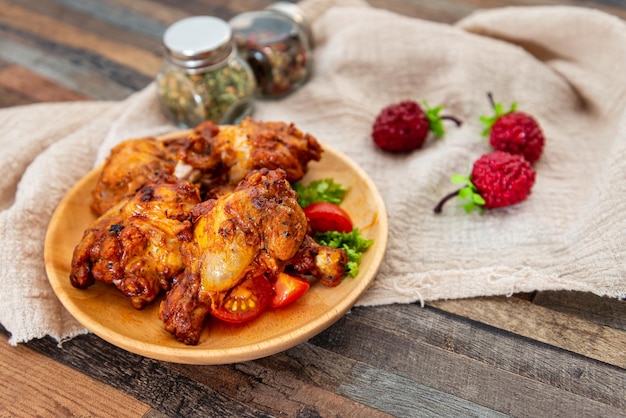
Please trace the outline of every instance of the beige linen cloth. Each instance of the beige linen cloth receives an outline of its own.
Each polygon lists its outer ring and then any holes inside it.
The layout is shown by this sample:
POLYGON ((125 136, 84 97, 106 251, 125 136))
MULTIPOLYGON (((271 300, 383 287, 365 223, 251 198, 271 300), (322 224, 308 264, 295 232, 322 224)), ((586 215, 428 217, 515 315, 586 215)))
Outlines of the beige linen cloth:
MULTIPOLYGON (((307 0, 301 4, 313 24, 316 45, 314 76, 305 87, 281 101, 257 103, 255 119, 291 121, 360 164, 378 186, 388 208, 390 230, 387 252, 377 278, 357 303, 362 306, 547 290, 578 290, 621 299, 626 296, 626 27, 621 19, 590 9, 562 7, 503 8, 476 12, 454 25, 437 24, 373 8, 360 1, 307 0), (474 159, 490 150, 477 117, 492 113, 486 95, 489 91, 505 105, 517 100, 520 109, 535 115, 547 136, 544 155, 536 165, 537 181, 529 199, 521 204, 489 212, 465 214, 458 202, 450 201, 439 216, 432 213, 438 200, 456 187, 448 181, 452 173, 468 174, 474 159), (447 136, 411 153, 396 156, 377 150, 371 139, 371 125, 383 106, 407 99, 426 99, 465 121, 461 128, 446 124, 447 136)), ((50 217, 58 202, 76 181, 104 159, 110 147, 124 139, 172 131, 173 126, 160 114, 152 85, 123 101, 32 105, 0 110, 0 167, 0 225, 2 233, 0 256, 0 322, 10 333, 11 345, 49 335, 60 341, 87 331, 66 312, 47 283, 43 259, 44 238, 50 217)))

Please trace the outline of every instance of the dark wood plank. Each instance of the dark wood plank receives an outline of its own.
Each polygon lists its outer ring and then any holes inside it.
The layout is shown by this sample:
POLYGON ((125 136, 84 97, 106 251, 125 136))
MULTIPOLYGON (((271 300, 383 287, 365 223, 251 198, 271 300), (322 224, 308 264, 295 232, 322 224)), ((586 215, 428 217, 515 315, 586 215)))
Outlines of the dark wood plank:
POLYGON ((382 370, 399 375, 427 386, 492 409, 516 416, 541 416, 544 410, 554 411, 555 415, 574 416, 583 411, 595 416, 610 416, 626 408, 626 401, 623 396, 626 384, 622 369, 604 364, 529 340, 435 310, 412 305, 394 305, 381 307, 355 309, 332 328, 312 339, 312 343, 382 370), (515 402, 510 398, 515 393, 515 402))
POLYGON ((53 342, 47 339, 30 342, 28 346, 130 395, 168 415, 185 416, 260 416, 271 415, 306 416, 349 416, 362 417, 411 416, 415 408, 426 408, 433 413, 423 416, 441 416, 440 414, 460 416, 499 416, 494 411, 437 390, 421 386, 392 374, 377 370, 321 348, 305 344, 279 355, 256 361, 227 366, 190 366, 171 364, 145 359, 122 351, 92 335, 79 337, 65 344, 60 351, 53 342), (391 386, 389 394, 379 385, 380 396, 370 396, 373 376, 379 376, 391 386), (316 379, 325 375, 325 383, 319 387, 316 379), (333 384, 328 385, 330 375, 335 377, 333 384), (184 387, 183 394, 179 391, 177 387, 184 387), (371 377, 364 381, 365 374, 371 377), (302 377, 311 382, 302 382, 302 377))
POLYGON ((6 89, 22 95, 30 102, 46 102, 69 101, 79 101, 88 99, 85 95, 69 90, 33 73, 25 68, 11 65, 0 69, 0 86, 6 89))
POLYGON ((35 102, 32 98, 27 96, 27 95, 9 88, 0 85, 0 108, 1 108, 31 104, 35 102))
MULTIPOLYGON (((134 0, 130 2, 126 0, 105 0, 111 6, 116 5, 114 6, 122 7, 144 17, 161 23, 166 27, 175 22, 190 15, 190 14, 183 9, 184 3, 169 6, 160 1, 146 0, 134 0)), ((135 25, 133 24, 131 29, 134 30, 135 25)))
POLYGON ((0 333, 0 367, 3 371, 0 375, 0 417, 51 416, 101 416, 105 410, 110 416, 123 417, 139 417, 149 411, 148 406, 127 395, 66 366, 61 365, 44 355, 37 353, 24 345, 13 347, 9 346, 4 333, 0 333))
MULTIPOLYGON (((138 13, 132 9, 130 4, 135 2, 117 2, 94 0, 53 0, 56 4, 62 6, 66 9, 89 17, 94 21, 121 29, 124 29, 126 32, 140 34, 156 40, 160 40, 165 29, 174 21, 187 14, 178 11, 185 2, 180 2, 178 8, 169 8, 170 16, 166 22, 151 19, 142 13, 138 13)), ((93 29, 88 32, 98 33, 97 29, 94 31, 93 29)), ((152 4, 157 7, 157 2, 152 4)))
POLYGON ((575 317, 601 325, 624 331, 626 331, 626 301, 617 299, 602 297, 588 293, 578 292, 555 292, 539 292, 532 300, 534 304, 571 316, 575 317))
MULTIPOLYGON (((442 311, 434 310, 437 316, 425 326, 409 328, 401 332, 442 349, 464 356, 520 376, 547 384, 563 390, 619 407, 626 407, 626 400, 616 388, 625 388, 623 369, 596 361, 579 355, 526 338, 522 338, 499 328, 488 326, 442 311)), ((379 326, 389 330, 394 323, 405 324, 422 323, 421 312, 417 311, 411 306, 400 306, 395 308, 381 308, 378 317, 367 317, 381 322, 379 326)))
POLYGON ((115 64, 133 69, 140 74, 153 78, 161 63, 161 57, 128 44, 128 41, 112 42, 96 34, 62 22, 45 15, 37 14, 18 6, 0 0, 3 13, 0 22, 6 26, 10 25, 12 34, 24 42, 41 48, 45 46, 50 52, 58 54, 65 54, 71 59, 76 59, 77 52, 84 51, 85 58, 90 57, 97 57, 115 64))
MULTIPOLYGON (((219 367, 203 366, 173 365, 170 366, 194 380, 218 390, 224 394, 275 416, 342 416, 376 418, 389 417, 390 409, 379 408, 380 410, 365 406, 334 392, 332 388, 320 387, 313 382, 303 380, 304 375, 301 368, 290 364, 293 360, 290 352, 256 361, 219 367)), ((325 361, 313 366, 325 372, 342 373, 346 379, 351 377, 349 366, 354 363, 319 350, 325 361)), ((305 350, 310 347, 304 344, 305 350)))
POLYGON ((456 300, 434 301, 428 305, 529 338, 626 369, 626 351, 623 346, 626 339, 626 331, 615 329, 545 308, 517 298, 494 297, 492 298, 479 298, 468 300, 456 300))
POLYGON ((431 411, 433 415, 447 410, 451 415, 484 416, 498 412, 518 416, 538 416, 546 410, 565 416, 617 416, 624 407, 624 381, 622 371, 561 350, 547 348, 540 344, 431 309, 406 304, 402 306, 355 309, 337 324, 305 344, 278 355, 256 361, 230 366, 206 367, 172 365, 141 358, 113 347, 92 335, 78 338, 65 344, 61 352, 53 342, 44 340, 28 343, 34 348, 97 379, 109 384, 166 413, 174 411, 173 385, 183 385, 186 389, 181 411, 199 402, 198 411, 206 412, 209 404, 221 413, 273 413, 265 410, 281 405, 299 411, 311 403, 302 403, 308 391, 315 395, 309 402, 333 406, 358 402, 397 416, 411 416, 410 411, 431 411), (346 402, 323 391, 351 399, 346 402), (277 402, 276 395, 285 398, 277 402))
MULTIPOLYGON (((83 12, 81 8, 72 8, 53 0, 4 0, 8 3, 19 7, 37 15, 45 16, 53 22, 61 22, 65 25, 116 43, 132 45, 137 48, 157 54, 161 53, 161 41, 163 32, 170 23, 187 14, 178 12, 178 10, 168 8, 161 13, 170 17, 171 21, 163 21, 151 18, 151 15, 144 13, 140 14, 133 9, 139 1, 128 2, 123 0, 120 2, 126 6, 117 13, 127 17, 124 21, 113 20, 106 16, 94 15, 87 10, 83 12), (130 21, 130 25, 124 25, 125 21, 130 21), (139 23, 137 16, 142 16, 139 23)), ((150 2, 150 8, 146 7, 146 11, 161 10, 158 4, 150 2)))
POLYGON ((228 397, 209 387, 193 380, 168 367, 168 364, 129 353, 106 342, 92 334, 78 337, 65 343, 61 349, 49 338, 31 341, 27 346, 94 379, 109 385, 121 391, 169 416, 196 417, 222 417, 226 416, 249 417, 259 417, 268 416, 265 412, 228 397))
POLYGON ((456 416, 499 417, 504 415, 489 408, 438 389, 427 386, 416 380, 407 378, 400 373, 388 371, 365 362, 355 360, 345 356, 343 352, 337 353, 315 344, 303 344, 275 358, 260 360, 263 368, 281 371, 291 369, 290 373, 314 384, 374 408, 380 409, 397 417, 410 417, 414 416, 427 417, 456 416))
POLYGON ((122 99, 149 84, 154 78, 139 74, 133 70, 90 52, 43 40, 0 24, 0 58, 31 70, 41 76, 70 90, 79 91, 86 96, 92 99, 111 100, 122 99))

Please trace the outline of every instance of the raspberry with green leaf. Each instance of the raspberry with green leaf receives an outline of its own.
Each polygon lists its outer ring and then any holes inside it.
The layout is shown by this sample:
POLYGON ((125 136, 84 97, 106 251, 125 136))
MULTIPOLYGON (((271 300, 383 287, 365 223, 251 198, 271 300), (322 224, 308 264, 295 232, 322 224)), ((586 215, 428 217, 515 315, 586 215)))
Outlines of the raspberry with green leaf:
POLYGON ((482 133, 485 136, 489 135, 489 142, 494 149, 515 154, 523 155, 526 160, 532 164, 539 159, 543 151, 545 140, 542 130, 536 119, 526 113, 517 110, 517 103, 515 102, 507 109, 500 103, 495 102, 491 93, 487 94, 495 114, 491 116, 482 116, 478 119, 486 126, 482 133))
POLYGON ((495 151, 490 153, 482 155, 473 165, 472 171, 469 177, 457 174, 451 177, 452 183, 465 184, 461 188, 445 196, 434 209, 434 213, 441 213, 445 203, 452 198, 457 197, 468 200, 463 206, 468 213, 477 208, 491 209, 513 205, 524 201, 530 194, 535 181, 536 175, 529 162, 522 155, 516 155, 501 151, 495 151))
POLYGON ((373 126, 372 137, 376 145, 381 149, 392 152, 407 152, 422 147, 431 131, 436 137, 440 138, 445 134, 442 120, 451 120, 459 127, 462 121, 452 116, 440 116, 439 114, 443 108, 442 106, 430 108, 426 101, 423 102, 424 109, 417 103, 413 101, 404 101, 386 107, 378 114, 373 126))

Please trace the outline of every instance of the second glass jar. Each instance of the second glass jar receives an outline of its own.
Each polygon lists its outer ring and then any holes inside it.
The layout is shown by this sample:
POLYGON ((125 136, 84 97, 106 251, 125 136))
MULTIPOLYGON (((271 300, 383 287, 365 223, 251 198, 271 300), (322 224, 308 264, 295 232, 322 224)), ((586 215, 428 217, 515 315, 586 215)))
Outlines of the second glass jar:
POLYGON ((306 21, 296 5, 278 2, 264 10, 244 13, 236 16, 229 21, 238 50, 250 65, 256 77, 257 85, 256 97, 261 98, 278 98, 290 93, 298 88, 306 82, 310 75, 312 50, 310 30, 306 21))

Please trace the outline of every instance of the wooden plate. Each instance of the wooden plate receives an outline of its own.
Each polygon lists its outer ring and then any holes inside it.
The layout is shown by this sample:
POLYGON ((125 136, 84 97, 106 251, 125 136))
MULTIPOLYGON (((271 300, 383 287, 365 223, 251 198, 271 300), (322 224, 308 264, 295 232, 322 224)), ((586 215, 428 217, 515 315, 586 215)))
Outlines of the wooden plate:
POLYGON ((298 301, 282 309, 270 309, 257 319, 244 324, 228 324, 209 318, 198 345, 188 346, 175 340, 164 328, 158 316, 158 300, 140 312, 132 308, 127 298, 114 287, 99 282, 85 290, 75 289, 69 279, 72 254, 84 231, 95 219, 89 207, 92 191, 101 169, 92 170, 72 188, 56 208, 49 225, 45 242, 45 264, 49 281, 58 298, 69 312, 86 328, 110 343, 133 353, 164 361, 191 364, 222 364, 240 362, 264 357, 290 348, 307 340, 330 326, 349 310, 374 279, 382 261, 386 246, 388 230, 386 210, 380 193, 364 171, 345 156, 325 145, 322 161, 311 163, 303 183, 330 177, 350 188, 342 207, 346 209, 365 237, 374 239, 374 244, 364 253, 358 276, 354 279, 346 277, 339 286, 331 289, 317 283, 298 301))

